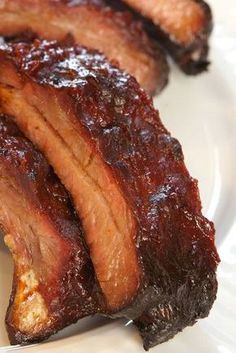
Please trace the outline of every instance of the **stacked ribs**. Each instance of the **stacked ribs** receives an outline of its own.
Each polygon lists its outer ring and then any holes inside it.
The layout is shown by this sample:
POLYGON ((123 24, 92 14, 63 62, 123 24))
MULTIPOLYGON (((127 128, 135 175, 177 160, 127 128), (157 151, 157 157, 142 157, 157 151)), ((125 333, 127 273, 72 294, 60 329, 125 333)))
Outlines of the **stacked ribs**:
POLYGON ((158 92, 164 87, 167 82, 168 76, 168 65, 163 50, 149 38, 143 29, 141 24, 134 20, 132 15, 126 12, 116 11, 105 5, 104 0, 81 0, 77 1, 61 0, 8 0, 3 2, 0 7, 0 34, 6 37, 23 36, 29 37, 33 35, 50 40, 66 40, 68 36, 70 40, 85 46, 94 48, 102 52, 112 61, 119 63, 120 67, 135 77, 142 86, 150 93, 158 92))
POLYGON ((13 256, 15 268, 12 293, 6 319, 7 330, 12 344, 30 342, 43 340, 67 325, 76 321, 80 318, 93 313, 96 301, 96 297, 94 293, 95 285, 95 280, 93 268, 83 236, 81 225, 75 214, 71 201, 67 192, 56 176, 43 155, 23 135, 9 116, 0 115, 0 193, 1 197, 0 212, 0 222, 4 232, 6 234, 4 239, 13 256))
POLYGON ((118 63, 121 68, 135 77, 142 87, 151 94, 160 92, 167 83, 169 70, 164 51, 168 51, 186 74, 196 74, 206 70, 208 63, 207 59, 208 51, 208 39, 212 26, 212 18, 209 6, 202 0, 111 0, 6 0, 1 3, 0 10, 0 34, 7 38, 11 38, 15 36, 28 37, 36 36, 48 40, 58 40, 62 41, 69 40, 84 46, 95 48, 105 54, 109 60, 118 63))
POLYGON ((209 63, 207 59, 209 48, 208 41, 212 28, 212 15, 209 6, 202 0, 117 0, 107 0, 107 2, 112 4, 116 8, 122 11, 131 10, 135 18, 142 21, 147 32, 155 40, 162 44, 179 66, 186 74, 195 75, 207 69, 209 63))
MULTIPOLYGON (((161 70, 157 76, 137 74, 138 64, 146 63, 150 74, 155 66, 160 69, 160 62, 153 59, 157 49, 147 37, 137 37, 137 30, 144 31, 122 10, 112 9, 101 1, 8 1, 0 8, 0 33, 18 40, 0 46, 0 223, 5 236, 5 241, 13 256, 15 268, 11 298, 6 317, 6 325, 11 343, 28 343, 41 341, 66 326, 87 315, 99 314, 113 318, 124 317, 134 322, 143 340, 145 349, 168 340, 184 328, 207 316, 215 299, 217 290, 216 269, 219 259, 214 243, 215 226, 202 215, 197 183, 187 172, 180 144, 163 126, 150 98, 134 78, 119 68, 118 63, 129 72, 136 73, 139 81, 151 91, 155 88, 153 82, 162 77, 161 70), (83 18, 88 26, 83 44, 92 45, 94 40, 112 60, 119 48, 118 62, 109 62, 102 53, 74 43, 83 40, 83 18), (116 48, 109 46, 109 34, 123 35, 116 48), (35 20, 42 6, 46 7, 42 15, 45 20, 45 26, 35 20), (56 36, 57 41, 29 38, 32 34, 49 39, 56 36), (97 30, 102 23, 101 33, 107 33, 107 38, 99 38, 97 30), (128 36, 124 27, 124 20, 130 25, 128 36), (97 15, 93 22, 90 17, 94 10, 97 15), (66 24, 73 38, 67 36, 66 24), (71 20, 80 22, 74 26, 71 20), (23 35, 24 41, 18 39, 23 35)), ((165 61, 158 56, 165 68, 165 61)), ((137 2, 127 1, 132 6, 137 2)))

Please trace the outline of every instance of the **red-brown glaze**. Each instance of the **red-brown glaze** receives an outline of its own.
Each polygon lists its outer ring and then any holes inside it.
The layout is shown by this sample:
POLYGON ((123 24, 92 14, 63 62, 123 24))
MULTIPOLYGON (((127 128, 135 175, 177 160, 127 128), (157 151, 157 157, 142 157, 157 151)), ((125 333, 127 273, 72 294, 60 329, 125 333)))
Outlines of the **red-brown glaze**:
POLYGON ((14 202, 1 190, 0 222, 6 234, 11 234, 12 238, 10 247, 15 261, 15 269, 12 293, 6 319, 6 323, 10 341, 13 344, 39 341, 47 338, 59 330, 85 316, 93 313, 98 310, 96 300, 96 286, 93 268, 83 240, 80 224, 75 214, 66 191, 41 153, 22 135, 17 127, 8 117, 0 115, 0 188, 4 189, 4 184, 15 190, 15 194, 19 193, 17 210, 14 202), (41 295, 48 310, 48 316, 43 327, 31 332, 20 330, 23 318, 18 316, 19 306, 33 295, 35 291, 41 295), (36 278, 39 283, 29 294, 24 291, 25 286, 20 277, 30 270, 34 272, 36 278), (26 216, 23 211, 26 204, 31 213, 26 216), (35 238, 29 236, 30 230, 35 234, 35 238), (39 233, 42 229, 47 230, 45 234, 39 233), (32 223, 30 215, 35 219, 32 223), (14 205, 15 211, 11 211, 14 205), (16 218, 20 216, 20 221, 16 218))
MULTIPOLYGON (((144 340, 144 347, 147 349, 172 337, 186 326, 194 324, 197 319, 207 316, 216 296, 217 284, 215 272, 219 259, 214 243, 214 225, 201 215, 201 205, 196 181, 191 178, 185 166, 182 150, 179 142, 170 135, 161 122, 158 113, 154 108, 151 100, 139 87, 136 80, 107 63, 104 58, 92 51, 88 51, 82 48, 62 48, 55 43, 35 42, 34 45, 20 44, 4 48, 0 52, 0 62, 1 82, 15 86, 19 85, 19 90, 24 92, 24 87, 28 87, 27 93, 37 94, 39 86, 50 97, 57 96, 60 109, 67 111, 67 118, 71 120, 71 125, 75 131, 81 131, 81 126, 96 156, 101 158, 114 178, 132 212, 136 225, 135 243, 142 280, 132 304, 116 315, 135 319, 135 323, 139 329, 144 340), (9 79, 2 69, 7 65, 11 68, 15 81, 9 79), (16 72, 20 81, 16 79, 16 72)), ((15 104, 1 94, 1 103, 4 110, 15 104)), ((20 119, 17 113, 14 117, 15 121, 20 124, 20 119)), ((23 99, 32 100, 29 95, 23 99)), ((37 109, 42 109, 38 104, 37 109)))
POLYGON ((155 39, 164 46, 180 67, 186 74, 194 75, 206 70, 209 63, 207 59, 209 47, 208 41, 212 28, 212 16, 211 9, 204 0, 151 0, 147 1, 143 0, 124 0, 120 1, 114 0, 106 0, 107 4, 115 8, 120 10, 133 12, 137 19, 143 21, 146 31, 155 39))
POLYGON ((120 67, 135 77, 144 89, 151 93, 158 92, 166 85, 168 78, 168 65, 164 53, 146 34, 140 22, 135 21, 130 13, 121 12, 113 10, 101 0, 79 0, 75 1, 51 0, 7 0, 0 6, 0 35, 6 36, 15 36, 28 31, 32 31, 41 38, 51 40, 63 40, 66 36, 71 35, 78 44, 97 49, 103 53, 111 60, 118 63, 120 67))

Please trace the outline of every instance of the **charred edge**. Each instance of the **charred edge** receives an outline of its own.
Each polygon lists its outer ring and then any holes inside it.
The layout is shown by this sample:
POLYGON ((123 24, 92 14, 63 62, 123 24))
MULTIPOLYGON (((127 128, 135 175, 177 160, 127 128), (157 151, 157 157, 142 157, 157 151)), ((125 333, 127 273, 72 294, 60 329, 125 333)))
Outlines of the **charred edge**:
MULTIPOLYGON (((71 8, 80 6, 85 8, 85 6, 98 12, 103 18, 105 20, 109 19, 115 29, 120 32, 121 36, 127 39, 126 45, 133 47, 141 53, 145 54, 152 66, 152 70, 149 71, 150 79, 145 83, 141 81, 145 78, 139 80, 142 87, 152 96, 161 92, 168 83, 169 71, 169 67, 165 52, 158 43, 157 43, 148 36, 143 25, 142 21, 138 20, 130 11, 119 11, 118 7, 113 6, 107 1, 97 0, 77 2, 72 2, 68 0, 63 4, 67 7, 71 8)), ((38 38, 44 39, 44 36, 40 36, 32 30, 28 29, 20 33, 16 33, 10 36, 4 35, 7 42, 19 43, 21 41, 29 43, 38 38)), ((60 40, 60 43, 70 46, 75 44, 75 40, 72 35, 68 34, 60 40)), ((130 72, 129 67, 129 63, 128 65, 123 62, 121 64, 122 69, 134 75, 135 77, 135 71, 130 72)), ((117 66, 120 66, 120 63, 116 61, 116 57, 112 58, 106 50, 106 54, 110 61, 116 63, 117 66)))
POLYGON ((188 75, 196 75, 202 72, 207 71, 210 63, 207 58, 209 51, 209 46, 208 42, 209 36, 212 31, 213 25, 212 13, 209 5, 202 0, 195 0, 196 3, 200 4, 205 14, 206 18, 206 25, 201 32, 189 46, 185 46, 173 41, 171 37, 170 33, 166 33, 158 26, 153 24, 153 22, 147 18, 143 16, 127 5, 120 1, 110 0, 106 0, 112 7, 121 11, 128 11, 132 12, 136 19, 142 22, 144 27, 146 31, 153 40, 161 47, 168 52, 182 70, 184 72, 188 75), (193 57, 195 52, 196 58, 193 57))

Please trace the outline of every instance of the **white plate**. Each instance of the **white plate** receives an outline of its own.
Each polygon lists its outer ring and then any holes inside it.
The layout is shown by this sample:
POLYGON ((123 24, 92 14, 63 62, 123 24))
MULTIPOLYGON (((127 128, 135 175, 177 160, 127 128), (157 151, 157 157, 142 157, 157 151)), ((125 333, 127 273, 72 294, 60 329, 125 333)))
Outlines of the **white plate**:
MULTIPOLYGON (((222 261, 218 272, 219 286, 218 297, 209 317, 201 321, 193 327, 185 330, 170 341, 154 348, 152 353, 236 353, 236 155, 236 26, 236 0, 210 0, 214 12, 216 25, 212 39, 212 49, 211 54, 212 64, 209 73, 193 78, 186 77, 175 69, 171 76, 171 80, 169 86, 155 102, 161 113, 162 119, 171 132, 182 142, 187 164, 193 176, 198 179, 205 213, 209 218, 214 220, 217 231, 217 243, 222 261)), ((25 348, 8 348, 9 344, 3 323, 11 286, 12 268, 11 260, 7 251, 0 241, 0 348, 0 352, 10 351, 15 349, 29 353, 39 352, 50 353, 71 352, 90 353, 94 351, 98 353, 143 353, 141 342, 137 333, 131 325, 125 327, 125 321, 114 322, 101 319, 86 319, 60 333, 50 341, 42 344, 25 348)))

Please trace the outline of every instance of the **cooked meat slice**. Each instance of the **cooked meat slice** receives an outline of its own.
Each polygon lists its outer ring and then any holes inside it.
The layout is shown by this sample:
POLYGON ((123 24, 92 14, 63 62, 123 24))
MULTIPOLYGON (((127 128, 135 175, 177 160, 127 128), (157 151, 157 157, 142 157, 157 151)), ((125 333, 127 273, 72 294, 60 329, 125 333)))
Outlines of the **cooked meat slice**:
POLYGON ((12 253, 15 267, 12 293, 6 319, 6 324, 11 344, 39 341, 47 338, 54 333, 84 316, 94 313, 96 295, 95 290, 96 286, 93 268, 81 234, 80 223, 75 215, 67 193, 40 152, 20 133, 18 129, 8 118, 0 115, 0 224, 5 234, 5 241, 12 253))
MULTIPOLYGON (((44 153, 48 157, 54 156, 54 162, 60 170, 59 174, 66 187, 73 196, 75 206, 79 210, 93 262, 99 279, 100 284, 108 301, 109 310, 117 310, 127 304, 136 293, 139 285, 140 274, 134 241, 135 233, 135 222, 130 207, 125 200, 112 172, 107 166, 99 154, 94 154, 95 144, 86 135, 88 134, 82 124, 78 123, 76 115, 70 111, 73 106, 73 97, 65 96, 63 90, 61 96, 58 89, 50 94, 51 103, 44 107, 48 112, 39 112, 37 106, 39 100, 49 98, 47 89, 37 85, 38 94, 33 93, 31 102, 26 102, 22 89, 26 88, 29 91, 25 95, 31 95, 31 87, 27 84, 15 89, 21 82, 12 82, 12 87, 8 87, 9 81, 6 85, 1 87, 2 97, 5 102, 13 99, 22 119, 19 125, 25 133, 31 138, 31 134, 41 141, 33 141, 39 146, 44 145, 45 149, 44 153), (65 135, 61 137, 58 129, 51 124, 58 124, 58 119, 61 119, 62 127, 65 135), (43 114, 47 114, 55 120, 45 124, 43 120, 43 114), (73 129, 73 118, 76 125, 73 129), (60 107, 59 100, 64 106, 60 107), (127 266, 131 270, 127 273, 127 266), (55 151, 60 151, 59 156, 55 151)), ((65 60, 58 63, 61 70, 55 78, 60 80, 61 73, 65 72, 69 86, 83 86, 87 79, 91 82, 91 90, 96 84, 96 79, 93 75, 93 71, 96 66, 101 74, 109 65, 102 56, 93 52, 89 53, 84 49, 72 50, 74 49, 65 49, 65 60), (77 77, 76 66, 81 73, 81 78, 77 77), (69 73, 67 65, 75 67, 69 73), (91 63, 91 71, 88 70, 91 63)), ((38 42, 40 56, 47 56, 47 52, 53 50, 55 55, 60 55, 60 48, 51 47, 46 43, 40 47, 40 42, 38 42)), ((10 81, 18 78, 14 74, 12 68, 5 68, 10 81)), ((20 51, 27 46, 19 44, 14 47, 20 60, 20 51)), ((102 93, 109 99, 109 91, 107 90, 102 93)), ((59 81, 57 88, 61 85, 59 81)))
POLYGON ((189 175, 184 164, 181 146, 165 129, 151 101, 133 78, 112 66, 100 54, 77 47, 65 48, 55 43, 37 41, 33 44, 16 44, 0 49, 0 100, 3 111, 12 115, 19 126, 32 141, 43 151, 72 196, 75 207, 80 215, 91 257, 102 292, 107 304, 107 312, 134 319, 142 334, 146 348, 166 340, 188 325, 192 325, 198 318, 207 316, 215 299, 217 287, 215 272, 219 259, 214 244, 214 226, 202 216, 197 184, 189 175))
POLYGON ((136 78, 143 88, 144 88, 150 93, 158 92, 166 85, 168 78, 168 65, 163 51, 148 38, 142 27, 141 23, 134 21, 131 14, 115 11, 104 4, 103 0, 92 1, 88 0, 67 1, 59 0, 5 0, 0 7, 0 35, 7 36, 16 35, 26 31, 32 31, 42 38, 53 40, 63 40, 68 34, 72 35, 76 42, 82 45, 97 49, 102 52, 111 60, 119 63, 121 68, 125 70, 136 78))
MULTIPOLYGON (((146 24, 146 29, 160 42, 164 45, 183 70, 188 74, 196 74, 205 70, 208 65, 207 57, 208 51, 208 38, 212 28, 212 15, 209 6, 202 0, 151 0, 147 1, 143 0, 123 0, 123 2, 129 5, 133 9, 144 16, 143 17, 151 21, 146 24)), ((117 1, 111 0, 106 1, 116 6, 117 1)))

